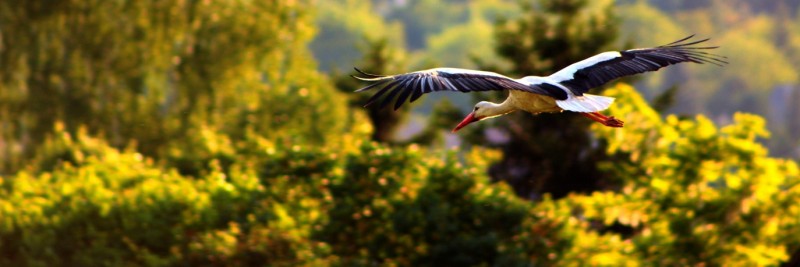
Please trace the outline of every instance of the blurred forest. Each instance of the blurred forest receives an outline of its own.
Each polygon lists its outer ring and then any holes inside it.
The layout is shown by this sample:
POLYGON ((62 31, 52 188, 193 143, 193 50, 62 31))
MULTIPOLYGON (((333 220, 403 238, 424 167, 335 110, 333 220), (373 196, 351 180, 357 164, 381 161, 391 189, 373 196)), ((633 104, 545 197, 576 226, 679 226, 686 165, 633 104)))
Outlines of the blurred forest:
MULTIPOLYGON (((607 13, 593 21, 573 27, 585 30, 581 44, 598 42, 600 52, 627 48, 656 46, 674 41, 691 34, 712 39, 712 44, 722 46, 717 53, 727 56, 732 64, 722 68, 687 64, 636 77, 631 81, 648 101, 653 101, 667 93, 671 99, 663 108, 663 115, 691 116, 704 113, 718 123, 726 125, 732 122, 732 116, 737 110, 761 115, 772 122, 768 126, 773 138, 764 141, 773 156, 800 159, 800 97, 800 18, 796 15, 800 7, 800 0, 759 1, 755 0, 672 0, 666 1, 624 0, 618 1, 602 0, 597 1, 550 1, 557 3, 586 2, 580 16, 591 17, 592 12, 607 13), (591 25, 604 34, 591 37, 587 25, 591 25)), ((510 71, 514 60, 536 61, 535 56, 504 58, 497 47, 499 42, 497 22, 539 15, 535 10, 547 10, 547 1, 485 0, 463 1, 411 0, 359 1, 338 0, 321 3, 317 23, 320 32, 309 46, 319 63, 319 69, 335 75, 365 64, 364 58, 373 40, 382 40, 390 47, 386 53, 393 56, 387 71, 407 71, 442 66, 485 69, 504 70, 511 76, 548 75, 562 66, 525 67, 510 71), (524 8, 525 4, 535 6, 533 10, 524 8)), ((396 139, 402 140, 411 134, 421 132, 434 105, 446 97, 450 98, 466 111, 475 100, 468 96, 428 96, 415 108, 396 139)), ((590 51, 577 54, 594 55, 590 51)), ((560 51, 545 51, 555 55, 560 51)))
POLYGON ((526 0, 221 1, 149 0, 131 1, 65 0, 61 1, 0 1, 0 266, 519 266, 795 266, 800 263, 800 102, 800 1, 714 0, 526 0), (351 93, 364 84, 347 76, 354 65, 372 73, 388 74, 442 66, 487 69, 515 76, 546 75, 571 63, 603 51, 669 43, 692 33, 708 38, 731 63, 723 67, 685 64, 612 83, 594 92, 618 98, 608 113, 627 122, 623 129, 608 128, 571 113, 533 115, 519 113, 467 127, 456 135, 448 132, 477 100, 503 99, 504 94, 430 94, 396 112, 361 108, 370 95, 351 93))

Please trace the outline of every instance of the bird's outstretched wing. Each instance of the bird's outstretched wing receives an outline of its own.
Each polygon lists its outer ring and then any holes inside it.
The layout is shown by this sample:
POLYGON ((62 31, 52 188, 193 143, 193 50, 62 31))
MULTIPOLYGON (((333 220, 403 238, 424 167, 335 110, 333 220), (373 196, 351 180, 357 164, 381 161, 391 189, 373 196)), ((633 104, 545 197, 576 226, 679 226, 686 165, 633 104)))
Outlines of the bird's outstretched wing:
POLYGON ((397 96, 394 106, 395 111, 410 97, 410 102, 414 102, 423 94, 438 91, 450 91, 467 92, 497 90, 517 90, 546 95, 559 99, 566 99, 566 92, 554 85, 546 84, 532 86, 521 83, 511 78, 492 72, 452 68, 437 68, 397 75, 383 76, 366 73, 356 68, 355 70, 365 77, 352 76, 355 78, 375 83, 357 90, 354 92, 361 92, 375 88, 382 88, 370 98, 364 106, 371 105, 385 94, 389 93, 382 101, 380 108, 385 107, 397 96))
POLYGON ((634 49, 616 52, 605 52, 575 63, 549 76, 548 78, 565 86, 574 94, 579 96, 586 92, 590 89, 601 85, 620 77, 652 71, 671 65, 684 62, 691 62, 700 64, 707 63, 717 65, 727 64, 725 57, 709 53, 703 50, 715 49, 717 46, 696 46, 710 39, 705 39, 694 41, 690 40, 694 35, 687 37, 669 44, 652 48, 634 49))

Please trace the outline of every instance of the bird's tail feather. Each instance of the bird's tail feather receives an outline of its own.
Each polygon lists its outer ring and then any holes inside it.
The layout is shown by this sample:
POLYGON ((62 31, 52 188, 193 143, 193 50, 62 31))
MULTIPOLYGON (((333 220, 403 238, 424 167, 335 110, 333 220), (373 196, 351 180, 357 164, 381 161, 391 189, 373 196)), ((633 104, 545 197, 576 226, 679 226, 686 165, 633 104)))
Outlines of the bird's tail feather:
POLYGON ((556 103, 559 107, 565 110, 579 112, 596 112, 601 111, 606 109, 613 103, 615 99, 611 97, 602 96, 589 94, 584 94, 581 96, 572 96, 565 100, 557 100, 556 103))

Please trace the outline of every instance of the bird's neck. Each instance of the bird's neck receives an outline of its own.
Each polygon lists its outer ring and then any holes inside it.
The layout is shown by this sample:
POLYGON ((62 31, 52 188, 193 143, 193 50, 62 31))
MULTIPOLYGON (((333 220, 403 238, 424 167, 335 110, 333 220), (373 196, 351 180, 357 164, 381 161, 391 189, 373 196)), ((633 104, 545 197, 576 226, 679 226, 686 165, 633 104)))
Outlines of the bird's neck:
POLYGON ((517 110, 514 106, 511 97, 509 97, 503 102, 499 104, 494 103, 490 103, 490 105, 486 107, 485 113, 487 114, 486 118, 501 116, 513 112, 517 110))

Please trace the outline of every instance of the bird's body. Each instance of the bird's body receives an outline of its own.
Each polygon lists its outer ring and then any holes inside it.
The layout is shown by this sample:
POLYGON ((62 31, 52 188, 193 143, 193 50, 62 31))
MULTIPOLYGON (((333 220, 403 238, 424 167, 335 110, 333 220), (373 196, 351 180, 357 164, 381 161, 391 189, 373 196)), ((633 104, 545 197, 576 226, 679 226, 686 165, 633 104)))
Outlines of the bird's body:
POLYGON ((522 110, 534 114, 564 111, 556 103, 556 99, 552 97, 544 95, 531 93, 520 91, 510 91, 508 98, 506 100, 511 106, 518 110, 522 110))
POLYGON ((603 116, 598 112, 606 109, 612 104, 614 99, 609 97, 587 94, 588 90, 620 77, 656 70, 666 66, 683 62, 708 63, 718 65, 725 64, 724 58, 702 51, 717 47, 697 47, 693 45, 707 41, 708 39, 691 42, 685 42, 693 36, 685 38, 667 45, 651 48, 604 52, 573 64, 546 77, 530 76, 514 79, 492 72, 452 68, 437 68, 397 75, 383 76, 364 73, 357 69, 364 77, 354 77, 362 80, 376 82, 355 92, 360 92, 381 86, 380 91, 373 95, 365 106, 372 104, 388 92, 380 107, 386 106, 396 97, 394 108, 399 108, 408 98, 412 103, 423 94, 438 91, 455 91, 466 92, 496 90, 509 90, 509 96, 505 101, 499 104, 483 101, 476 104, 474 110, 453 130, 455 131, 470 123, 520 110, 536 114, 546 112, 574 111, 610 127, 622 127, 622 122, 612 117, 603 116))

